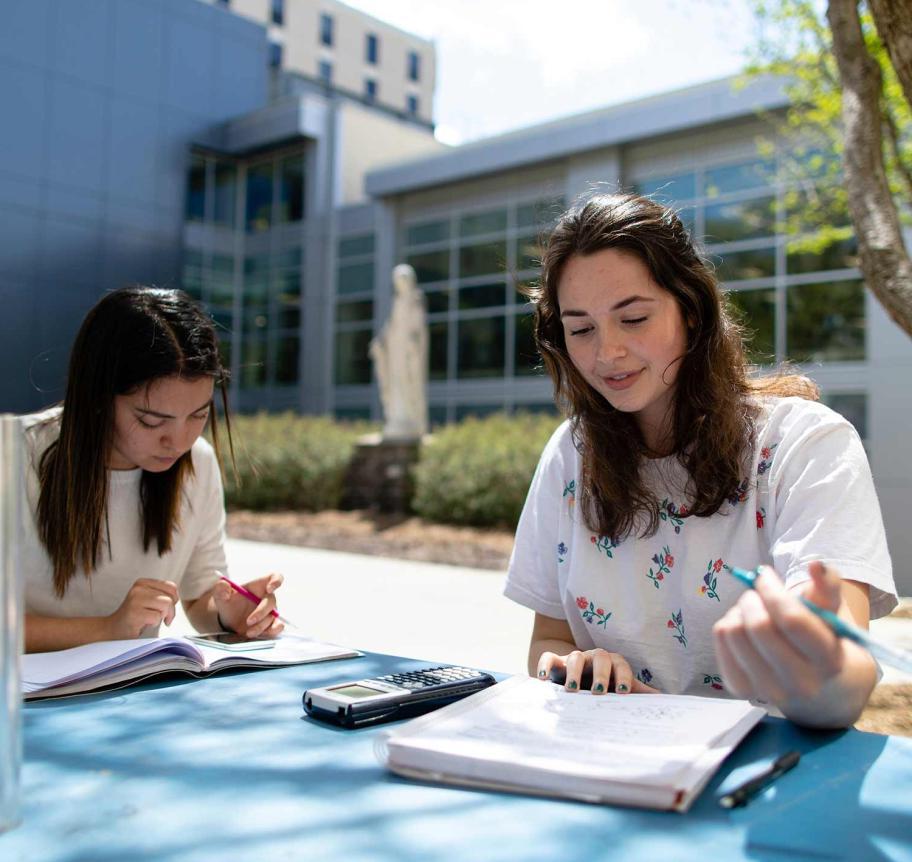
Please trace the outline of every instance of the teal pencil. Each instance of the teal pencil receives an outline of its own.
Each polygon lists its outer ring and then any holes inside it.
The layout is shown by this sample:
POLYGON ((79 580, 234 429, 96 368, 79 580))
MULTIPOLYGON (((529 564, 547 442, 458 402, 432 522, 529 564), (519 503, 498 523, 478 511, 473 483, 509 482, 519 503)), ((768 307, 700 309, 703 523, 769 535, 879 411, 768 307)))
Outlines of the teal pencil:
MULTIPOLYGON (((807 608, 820 618, 838 635, 854 642, 865 648, 876 658, 882 662, 907 673, 912 673, 912 653, 897 649, 872 636, 866 631, 844 621, 834 613, 821 607, 801 596, 800 599, 807 608)), ((757 576, 756 572, 726 566, 726 571, 750 588, 754 588, 754 582, 757 576)))

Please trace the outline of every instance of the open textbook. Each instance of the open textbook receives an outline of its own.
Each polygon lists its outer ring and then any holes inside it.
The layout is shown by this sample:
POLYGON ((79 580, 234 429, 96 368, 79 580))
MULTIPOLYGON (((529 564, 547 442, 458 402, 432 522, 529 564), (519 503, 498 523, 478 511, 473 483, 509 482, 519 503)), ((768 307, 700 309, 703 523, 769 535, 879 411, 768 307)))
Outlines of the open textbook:
POLYGON ((380 737, 376 754, 391 771, 409 777, 478 787, 685 812, 723 761, 766 711, 745 701, 673 695, 570 693, 553 683, 517 676, 450 706, 414 720, 380 737))
POLYGON ((182 637, 137 639, 99 642, 60 651, 23 655, 21 666, 22 689, 26 700, 70 695, 136 684, 152 676, 179 671, 199 678, 229 668, 267 668, 360 656, 360 652, 335 645, 283 634, 272 648, 247 652, 233 652, 192 642, 182 637))

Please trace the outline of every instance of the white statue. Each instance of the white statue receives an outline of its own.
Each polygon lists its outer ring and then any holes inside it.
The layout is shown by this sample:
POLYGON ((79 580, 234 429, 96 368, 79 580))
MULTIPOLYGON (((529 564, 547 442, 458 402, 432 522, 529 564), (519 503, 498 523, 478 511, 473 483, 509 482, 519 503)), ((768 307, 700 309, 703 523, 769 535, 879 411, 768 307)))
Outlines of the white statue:
POLYGON ((427 402, 428 334, 424 293, 417 287, 415 272, 411 266, 403 264, 395 267, 392 275, 394 294, 390 316, 377 337, 371 341, 369 351, 376 373, 385 420, 382 435, 384 439, 418 439, 427 432, 427 402))

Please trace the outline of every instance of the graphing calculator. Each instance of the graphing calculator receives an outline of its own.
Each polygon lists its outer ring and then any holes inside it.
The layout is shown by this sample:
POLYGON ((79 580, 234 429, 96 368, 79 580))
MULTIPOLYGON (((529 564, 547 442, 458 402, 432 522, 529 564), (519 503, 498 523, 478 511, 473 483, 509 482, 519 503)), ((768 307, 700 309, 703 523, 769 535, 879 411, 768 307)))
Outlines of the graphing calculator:
POLYGON ((309 716, 350 728, 413 717, 430 711, 480 691, 494 684, 496 680, 489 674, 461 666, 439 666, 419 670, 397 673, 325 687, 305 690, 302 703, 309 716))

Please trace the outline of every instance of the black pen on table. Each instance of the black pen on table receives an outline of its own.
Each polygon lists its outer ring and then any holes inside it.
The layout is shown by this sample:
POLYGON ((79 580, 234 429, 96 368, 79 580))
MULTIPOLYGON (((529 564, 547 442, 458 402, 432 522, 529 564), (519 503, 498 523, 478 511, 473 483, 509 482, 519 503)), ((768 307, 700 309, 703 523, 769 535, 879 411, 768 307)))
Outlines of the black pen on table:
POLYGON ((719 806, 728 809, 744 805, 779 777, 794 767, 800 761, 800 753, 796 751, 789 751, 776 759, 770 767, 755 777, 743 783, 732 791, 721 796, 719 800, 719 806))

